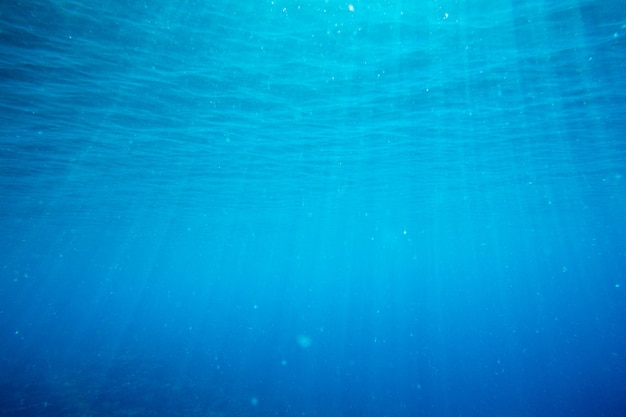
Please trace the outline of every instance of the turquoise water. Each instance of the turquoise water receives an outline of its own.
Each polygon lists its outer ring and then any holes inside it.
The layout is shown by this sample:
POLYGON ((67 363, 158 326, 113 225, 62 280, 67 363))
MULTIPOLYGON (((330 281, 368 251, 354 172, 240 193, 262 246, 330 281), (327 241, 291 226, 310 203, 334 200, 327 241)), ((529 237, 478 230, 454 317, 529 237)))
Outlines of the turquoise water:
POLYGON ((29 1, 0 5, 0 416, 158 416, 445 417, 623 416, 626 412, 626 140, 626 11, 619 2, 577 1, 303 1, 205 2, 168 0, 157 2, 29 1))

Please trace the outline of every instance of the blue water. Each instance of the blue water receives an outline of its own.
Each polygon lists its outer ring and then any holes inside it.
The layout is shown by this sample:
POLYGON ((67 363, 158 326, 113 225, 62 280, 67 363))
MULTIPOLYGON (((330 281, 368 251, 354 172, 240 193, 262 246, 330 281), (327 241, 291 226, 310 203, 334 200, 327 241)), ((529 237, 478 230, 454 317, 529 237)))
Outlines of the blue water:
POLYGON ((626 10, 620 1, 549 0, 365 1, 116 1, 4 1, 0 7, 0 416, 401 417, 552 417, 626 416, 626 10))

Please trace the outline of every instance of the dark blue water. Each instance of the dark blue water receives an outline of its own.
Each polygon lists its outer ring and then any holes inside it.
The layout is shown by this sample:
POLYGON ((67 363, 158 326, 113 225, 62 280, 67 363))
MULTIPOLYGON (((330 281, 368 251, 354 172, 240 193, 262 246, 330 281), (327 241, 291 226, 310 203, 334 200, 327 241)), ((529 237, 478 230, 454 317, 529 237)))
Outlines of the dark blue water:
POLYGON ((626 9, 619 1, 334 1, 33 1, 4 1, 0 7, 0 416, 401 417, 500 417, 625 416, 626 404, 626 9))

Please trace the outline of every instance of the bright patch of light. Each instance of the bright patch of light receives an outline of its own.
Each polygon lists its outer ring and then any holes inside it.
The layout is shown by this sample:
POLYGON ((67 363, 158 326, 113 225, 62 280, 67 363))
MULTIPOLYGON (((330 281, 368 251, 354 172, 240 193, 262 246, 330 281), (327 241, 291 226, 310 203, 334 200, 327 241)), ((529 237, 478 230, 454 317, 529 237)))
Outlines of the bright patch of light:
POLYGON ((306 335, 302 334, 301 334, 297 336, 297 342, 300 347, 305 349, 310 347, 312 343, 312 341, 310 337, 306 335))

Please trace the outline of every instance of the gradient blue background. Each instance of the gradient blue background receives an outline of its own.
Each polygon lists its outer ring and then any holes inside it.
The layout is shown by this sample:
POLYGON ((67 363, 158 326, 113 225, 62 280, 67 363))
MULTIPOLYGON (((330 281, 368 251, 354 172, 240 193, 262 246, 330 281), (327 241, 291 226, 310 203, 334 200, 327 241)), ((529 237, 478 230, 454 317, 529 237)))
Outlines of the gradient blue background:
POLYGON ((403 417, 558 417, 626 415, 626 12, 620 1, 477 1, 178 1, 4 1, 0 7, 0 416, 403 417))

